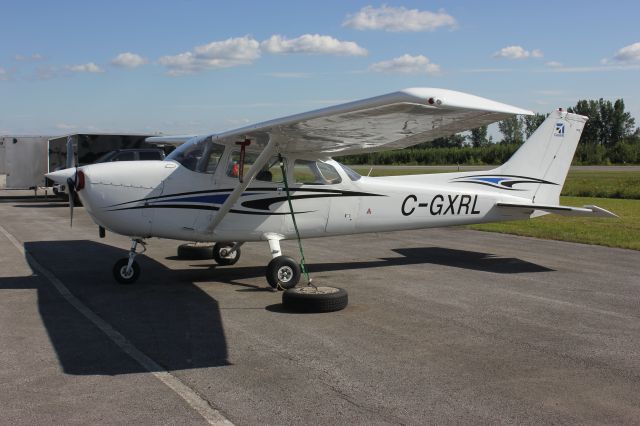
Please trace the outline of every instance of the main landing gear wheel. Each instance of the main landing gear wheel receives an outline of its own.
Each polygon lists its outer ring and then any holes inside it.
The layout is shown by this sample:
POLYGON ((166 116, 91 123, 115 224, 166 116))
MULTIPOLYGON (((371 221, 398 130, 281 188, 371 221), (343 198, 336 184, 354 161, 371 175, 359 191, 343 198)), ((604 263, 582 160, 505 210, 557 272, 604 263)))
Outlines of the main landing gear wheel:
POLYGON ((130 269, 128 270, 128 266, 129 258, 122 258, 116 262, 113 268, 113 274, 116 281, 120 284, 126 285, 134 283, 138 278, 140 274, 140 268, 137 262, 133 261, 130 269))
POLYGON ((207 260, 213 257, 213 245, 208 245, 196 243, 187 243, 179 246, 177 252, 178 258, 188 260, 207 260))
POLYGON ((332 287, 319 287, 308 286, 288 289, 283 293, 282 302, 283 308, 288 311, 303 313, 319 313, 339 311, 345 308, 348 303, 348 295, 345 289, 332 287))
POLYGON ((241 254, 240 247, 236 247, 233 249, 235 245, 234 243, 216 243, 213 247, 212 251, 212 255, 217 264, 223 266, 232 265, 236 263, 239 259, 241 254))
POLYGON ((280 290, 290 289, 296 286, 300 279, 301 271, 299 264, 293 259, 287 256, 279 256, 272 259, 267 266, 266 277, 268 282, 271 287, 280 290))

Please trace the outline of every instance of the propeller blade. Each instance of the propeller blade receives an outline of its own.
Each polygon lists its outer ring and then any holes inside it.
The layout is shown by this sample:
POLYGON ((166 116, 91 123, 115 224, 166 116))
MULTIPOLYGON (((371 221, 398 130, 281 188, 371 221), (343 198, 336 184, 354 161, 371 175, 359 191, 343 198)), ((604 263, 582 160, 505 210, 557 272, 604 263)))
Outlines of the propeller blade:
POLYGON ((74 207, 75 189, 75 183, 74 181, 70 176, 67 180, 67 185, 69 198, 70 220, 70 227, 72 227, 73 223, 73 211, 74 207))

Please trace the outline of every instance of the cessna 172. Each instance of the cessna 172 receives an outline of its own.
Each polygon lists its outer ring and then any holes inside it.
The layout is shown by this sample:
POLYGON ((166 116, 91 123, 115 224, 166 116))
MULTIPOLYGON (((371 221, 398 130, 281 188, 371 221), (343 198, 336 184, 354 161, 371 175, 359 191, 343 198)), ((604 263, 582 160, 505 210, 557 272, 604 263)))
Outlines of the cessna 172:
POLYGON ((53 181, 73 187, 92 219, 100 228, 130 237, 132 242, 129 256, 116 262, 113 272, 118 283, 132 283, 139 277, 140 269, 136 260, 138 243, 144 248, 144 239, 154 237, 199 242, 215 242, 213 258, 222 265, 232 265, 240 258, 240 247, 244 242, 267 241, 272 257, 266 272, 268 282, 274 287, 282 289, 295 287, 300 277, 300 264, 292 258, 282 254, 279 241, 299 237, 306 238, 524 219, 550 213, 565 215, 610 216, 614 214, 595 206, 571 207, 559 205, 559 196, 587 117, 559 110, 551 113, 537 130, 504 165, 488 171, 385 177, 364 177, 329 157, 333 156, 402 148, 481 126, 518 114, 529 115, 530 111, 456 91, 427 88, 414 88, 265 122, 222 133, 197 136, 148 138, 155 142, 184 143, 163 161, 116 162, 91 165, 54 172, 47 175, 53 181))

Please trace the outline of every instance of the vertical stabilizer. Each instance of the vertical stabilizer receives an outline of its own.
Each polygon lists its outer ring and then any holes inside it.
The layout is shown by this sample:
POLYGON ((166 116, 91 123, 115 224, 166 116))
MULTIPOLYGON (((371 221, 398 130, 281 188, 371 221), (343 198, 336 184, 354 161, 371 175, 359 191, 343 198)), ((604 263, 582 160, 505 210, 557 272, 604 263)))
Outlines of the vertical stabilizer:
POLYGON ((530 179, 531 183, 520 186, 521 191, 518 195, 531 199, 533 203, 546 204, 559 204, 559 197, 587 118, 583 116, 562 111, 553 111, 531 136, 514 154, 505 164, 492 171, 492 173, 530 179))

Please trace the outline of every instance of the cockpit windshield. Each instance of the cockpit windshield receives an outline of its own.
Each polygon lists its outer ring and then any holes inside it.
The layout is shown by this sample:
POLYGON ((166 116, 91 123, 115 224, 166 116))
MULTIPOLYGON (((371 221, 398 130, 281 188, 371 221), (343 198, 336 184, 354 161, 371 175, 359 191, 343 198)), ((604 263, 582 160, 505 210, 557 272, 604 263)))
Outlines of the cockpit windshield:
POLYGON ((194 143, 185 143, 170 154, 166 159, 178 162, 187 168, 193 171, 203 173, 213 174, 216 169, 224 150, 224 146, 214 143, 211 138, 207 138, 194 143))

